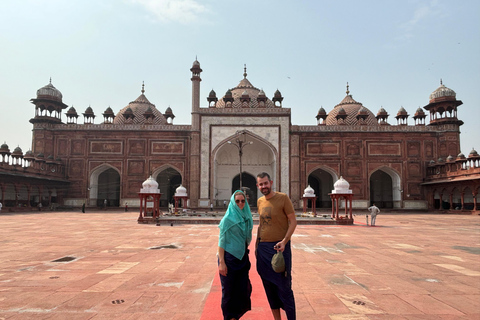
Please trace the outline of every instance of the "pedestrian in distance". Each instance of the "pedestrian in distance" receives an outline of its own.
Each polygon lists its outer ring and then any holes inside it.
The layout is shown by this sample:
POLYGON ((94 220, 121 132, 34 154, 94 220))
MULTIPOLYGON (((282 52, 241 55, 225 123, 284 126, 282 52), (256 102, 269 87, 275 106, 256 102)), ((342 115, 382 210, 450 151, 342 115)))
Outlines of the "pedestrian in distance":
POLYGON ((252 288, 249 276, 249 272, 251 265, 249 258, 249 251, 248 247, 252 238, 253 221, 251 212, 244 193, 238 189, 231 197, 227 210, 219 225, 218 262, 218 267, 222 288, 222 297, 221 306, 224 320, 239 320, 247 311, 251 310, 251 296, 252 288))
MULTIPOLYGON (((380 213, 380 209, 379 209, 374 202, 372 206, 368 208, 369 213, 370 211, 371 217, 371 226, 375 226, 376 218, 378 216, 376 215, 380 213)), ((368 221, 367 224, 368 226, 368 221)))
POLYGON ((256 247, 257 269, 262 281, 272 313, 275 320, 281 320, 281 316, 280 309, 284 309, 288 320, 296 320, 296 310, 294 296, 292 288, 292 267, 291 238, 297 225, 294 208, 290 199, 285 193, 277 192, 273 191, 273 182, 268 173, 262 172, 257 177, 257 186, 264 196, 257 200, 257 204, 259 216, 259 225, 257 235, 256 247), (272 263, 273 255, 278 252, 282 252, 285 262, 285 271, 278 273, 273 270, 272 263))

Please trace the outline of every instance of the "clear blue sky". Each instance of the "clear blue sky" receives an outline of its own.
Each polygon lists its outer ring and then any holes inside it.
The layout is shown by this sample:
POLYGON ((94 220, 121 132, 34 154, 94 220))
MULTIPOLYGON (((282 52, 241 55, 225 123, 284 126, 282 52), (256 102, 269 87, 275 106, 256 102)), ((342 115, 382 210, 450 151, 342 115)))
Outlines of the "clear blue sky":
POLYGON ((6 142, 12 150, 19 145, 24 152, 31 149, 31 125, 29 121, 34 115, 34 106, 28 101, 36 96, 36 90, 48 83, 51 76, 53 85, 62 92, 64 103, 82 113, 90 105, 97 116, 95 123, 103 121, 102 113, 110 106, 115 113, 139 96, 143 80, 147 97, 162 113, 170 106, 176 116, 173 124, 190 124, 191 98, 190 68, 197 55, 202 68, 201 97, 202 106, 207 106, 206 98, 212 88, 220 99, 229 88, 235 87, 243 77, 243 65, 247 65, 248 78, 253 85, 264 90, 270 99, 277 88, 284 96, 283 105, 292 109, 292 124, 315 125, 317 111, 322 106, 328 112, 345 97, 347 81, 354 99, 362 103, 375 114, 383 106, 390 115, 389 123, 396 124, 395 114, 403 106, 410 115, 409 124, 413 124, 415 110, 428 104, 429 96, 441 83, 455 91, 464 104, 459 107, 458 117, 466 123, 461 128, 461 150, 467 155, 473 147, 480 152, 478 121, 480 117, 479 93, 480 77, 480 0, 363 0, 326 1, 260 0, 231 1, 225 0, 9 0, 0 2, 0 143, 6 142))

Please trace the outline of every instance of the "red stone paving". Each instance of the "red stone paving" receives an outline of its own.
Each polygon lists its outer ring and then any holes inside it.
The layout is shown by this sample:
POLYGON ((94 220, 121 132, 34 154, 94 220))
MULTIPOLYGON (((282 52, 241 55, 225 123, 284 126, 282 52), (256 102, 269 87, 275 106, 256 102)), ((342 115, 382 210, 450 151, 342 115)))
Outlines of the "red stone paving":
MULTIPOLYGON (((0 214, 0 320, 28 319, 119 320, 147 320, 151 319, 182 320, 217 319, 222 319, 220 312, 220 297, 216 259, 218 229, 215 225, 189 224, 170 226, 137 224, 137 212, 81 212, 55 212, 8 214, 0 214), (51 262, 62 257, 75 257, 72 262, 51 262), (159 249, 150 248, 170 245, 175 247, 159 249)), ((376 228, 365 226, 362 219, 355 226, 315 225, 299 225, 292 239, 293 259, 293 283, 299 320, 347 320, 427 320, 480 319, 480 217, 475 215, 397 214, 379 214, 376 228)), ((244 319, 272 319, 260 281, 254 280, 253 310, 245 315, 244 319)), ((253 265, 251 277, 257 276, 253 265)))

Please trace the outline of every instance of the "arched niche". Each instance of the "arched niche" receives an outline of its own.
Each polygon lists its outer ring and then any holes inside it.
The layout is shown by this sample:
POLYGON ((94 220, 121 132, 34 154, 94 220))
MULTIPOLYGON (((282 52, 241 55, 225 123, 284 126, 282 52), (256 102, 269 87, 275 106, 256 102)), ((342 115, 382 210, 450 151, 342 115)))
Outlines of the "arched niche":
POLYGON ((332 208, 332 201, 329 195, 334 188, 334 183, 338 180, 338 176, 335 171, 328 167, 324 166, 319 166, 321 167, 316 168, 308 175, 307 179, 307 183, 314 191, 317 197, 316 204, 316 208, 332 208))
POLYGON ((171 166, 166 165, 156 169, 152 176, 156 181, 158 183, 161 195, 160 202, 160 207, 168 207, 168 203, 174 203, 173 197, 177 188, 182 184, 182 177, 179 171, 175 168, 171 166))
MULTIPOLYGON (((240 161, 239 148, 233 144, 227 142, 236 140, 237 135, 232 135, 223 140, 212 152, 212 165, 213 167, 211 179, 212 183, 211 198, 219 206, 223 204, 223 201, 229 201, 232 193, 233 180, 240 175, 240 161)), ((256 179, 257 174, 261 172, 267 172, 274 182, 273 190, 278 190, 277 167, 277 149, 267 141, 249 131, 245 131, 245 145, 242 151, 242 182, 244 176, 248 179, 247 177, 252 176, 256 179)), ((259 190, 255 188, 257 200, 262 195, 259 190)), ((256 200, 255 202, 251 205, 256 206, 256 200)), ((253 200, 255 195, 252 195, 253 200)))
POLYGON ((380 208, 400 208, 402 196, 401 181, 399 174, 394 170, 388 167, 383 167, 374 171, 370 176, 369 183, 370 181, 370 204, 374 203, 380 208))
POLYGON ((107 206, 112 207, 118 207, 120 204, 120 197, 121 177, 118 169, 108 164, 104 164, 94 169, 90 175, 90 180, 89 193, 90 205, 94 205, 100 207, 104 206, 104 200, 107 200, 107 206))

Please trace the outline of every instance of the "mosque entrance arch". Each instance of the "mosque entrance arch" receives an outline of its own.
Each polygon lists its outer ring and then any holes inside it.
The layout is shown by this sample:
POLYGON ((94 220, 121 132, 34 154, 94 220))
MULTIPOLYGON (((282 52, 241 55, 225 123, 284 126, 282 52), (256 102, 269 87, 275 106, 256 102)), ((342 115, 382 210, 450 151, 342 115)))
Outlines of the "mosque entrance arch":
POLYGON ((3 206, 8 207, 13 207, 17 206, 17 200, 15 186, 12 184, 7 184, 5 188, 4 194, 3 197, 3 206))
POLYGON ((118 207, 120 204, 120 174, 117 169, 109 165, 102 165, 94 170, 91 174, 90 181, 89 193, 90 201, 90 205, 95 205, 99 207, 103 207, 106 199, 106 206, 111 207, 118 207))
POLYGON ((375 203, 377 207, 382 208, 397 208, 401 207, 401 195, 402 191, 400 187, 400 177, 397 172, 392 169, 387 167, 384 167, 373 172, 370 177, 370 205, 375 203))
MULTIPOLYGON (((242 190, 246 194, 248 201, 249 205, 255 207, 257 206, 257 191, 256 178, 257 177, 243 171, 242 176, 242 190)), ((231 193, 235 192, 235 191, 240 189, 240 174, 237 174, 232 181, 232 186, 231 193)))
POLYGON ((182 183, 182 177, 180 173, 175 169, 169 166, 159 169, 156 174, 156 179, 155 179, 159 186, 160 192, 162 194, 160 200, 160 207, 168 207, 168 203, 174 203, 174 197, 176 190, 182 183))
MULTIPOLYGON (((274 181, 274 190, 277 190, 277 151, 274 146, 262 138, 247 130, 248 131, 244 131, 246 144, 243 149, 242 158, 242 185, 249 188, 249 204, 256 208, 256 201, 261 195, 256 185, 256 177, 259 172, 267 172, 274 181)), ((212 183, 211 198, 215 206, 222 207, 225 200, 228 204, 233 191, 237 190, 239 186, 240 166, 239 148, 228 142, 235 141, 236 134, 228 137, 218 144, 212 153, 212 171, 211 179, 212 183)))
MULTIPOLYGON (((330 196, 328 195, 334 188, 334 181, 338 181, 338 177, 334 171, 326 167, 323 167, 316 169, 308 175, 307 183, 314 191, 317 197, 316 204, 316 208, 331 208, 332 204, 330 196)), ((309 208, 311 205, 309 202, 309 208)))

